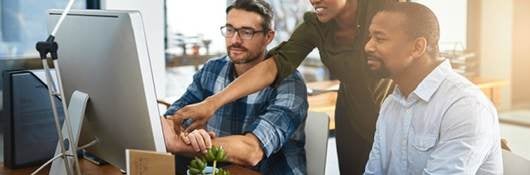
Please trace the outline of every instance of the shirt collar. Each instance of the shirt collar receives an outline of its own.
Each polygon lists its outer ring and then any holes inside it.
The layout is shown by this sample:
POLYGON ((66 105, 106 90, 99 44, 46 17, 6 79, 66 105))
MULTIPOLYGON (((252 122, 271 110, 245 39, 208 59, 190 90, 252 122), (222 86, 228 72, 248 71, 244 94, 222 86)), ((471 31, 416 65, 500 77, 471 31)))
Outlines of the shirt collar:
POLYGON ((434 93, 438 90, 441 84, 445 79, 449 73, 452 69, 449 60, 444 60, 441 64, 437 66, 434 70, 425 77, 416 88, 408 97, 404 97, 399 89, 399 86, 396 86, 392 94, 392 98, 397 101, 402 105, 406 107, 410 107, 412 105, 420 99, 426 102, 429 102, 434 93))
POLYGON ((445 59, 442 63, 435 68, 432 72, 428 74, 428 76, 423 79, 413 92, 415 94, 424 101, 429 102, 434 93, 438 90, 442 83, 446 78, 449 73, 451 72, 452 68, 450 64, 449 60, 445 59))

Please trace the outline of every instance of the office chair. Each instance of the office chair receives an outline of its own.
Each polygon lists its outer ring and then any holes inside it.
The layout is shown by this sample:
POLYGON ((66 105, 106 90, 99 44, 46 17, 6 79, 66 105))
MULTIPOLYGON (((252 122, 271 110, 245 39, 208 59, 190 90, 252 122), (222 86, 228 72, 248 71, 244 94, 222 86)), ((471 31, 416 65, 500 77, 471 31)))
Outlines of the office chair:
POLYGON ((306 141, 305 145, 306 153, 307 167, 307 171, 308 175, 320 175, 325 174, 326 161, 327 155, 327 151, 329 128, 329 119, 327 113, 317 112, 309 112, 306 120, 305 127, 305 135, 306 141))

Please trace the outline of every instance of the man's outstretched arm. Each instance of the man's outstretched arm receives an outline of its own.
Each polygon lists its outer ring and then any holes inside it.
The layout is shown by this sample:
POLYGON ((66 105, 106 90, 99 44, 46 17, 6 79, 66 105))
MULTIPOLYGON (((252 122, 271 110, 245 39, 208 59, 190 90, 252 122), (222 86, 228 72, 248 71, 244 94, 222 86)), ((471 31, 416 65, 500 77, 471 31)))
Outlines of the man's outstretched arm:
MULTIPOLYGON (((177 154, 188 156, 200 155, 202 151, 197 151, 198 148, 194 148, 191 143, 187 144, 184 140, 190 138, 190 140, 194 140, 199 139, 210 142, 214 145, 222 146, 228 156, 228 161, 237 164, 247 166, 254 166, 263 158, 263 151, 258 140, 254 135, 250 133, 243 135, 238 135, 222 137, 213 139, 212 135, 202 135, 201 132, 191 132, 186 138, 175 132, 173 121, 166 119, 162 117, 161 119, 163 127, 163 130, 167 151, 177 154)), ((182 131, 181 134, 185 134, 182 131)))
POLYGON ((264 152, 260 144, 258 139, 253 133, 248 133, 244 135, 235 135, 223 137, 220 137, 213 139, 213 145, 217 145, 222 147, 228 155, 228 161, 235 164, 246 166, 255 166, 262 160, 264 156, 264 152))
POLYGON ((213 138, 211 134, 207 134, 206 130, 202 129, 197 129, 187 135, 184 139, 189 140, 190 144, 193 148, 193 154, 203 153, 207 153, 206 151, 208 146, 204 146, 210 144, 222 147, 227 154, 229 162, 245 166, 254 166, 258 164, 264 156, 264 152, 258 139, 253 133, 249 133, 242 135, 235 135, 213 138))

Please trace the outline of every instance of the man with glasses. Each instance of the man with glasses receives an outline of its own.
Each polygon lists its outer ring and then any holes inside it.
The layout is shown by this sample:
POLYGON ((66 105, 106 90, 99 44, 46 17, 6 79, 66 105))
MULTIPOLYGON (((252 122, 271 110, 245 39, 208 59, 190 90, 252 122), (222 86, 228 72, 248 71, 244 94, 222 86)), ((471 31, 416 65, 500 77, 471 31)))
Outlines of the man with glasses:
MULTIPOLYGON (((222 146, 227 153, 229 162, 251 167, 264 174, 306 174, 305 145, 304 125, 308 107, 306 89, 304 82, 299 73, 295 72, 285 79, 276 87, 267 88, 228 104, 218 110, 209 120, 203 129, 194 130, 188 133, 180 130, 182 122, 166 119, 162 119, 166 144, 169 151, 179 154, 191 153, 196 154, 205 153, 206 149, 214 145, 222 146)), ((234 79, 265 59, 266 47, 272 40, 275 34, 272 28, 272 11, 269 4, 262 0, 237 0, 227 8, 227 23, 219 29, 225 38, 228 55, 210 60, 194 75, 193 82, 188 88, 185 94, 170 107, 164 116, 168 118, 173 117, 176 111, 187 105, 197 103, 222 90, 231 83, 234 79)), ((184 125, 192 123, 190 121, 184 121, 184 125)))

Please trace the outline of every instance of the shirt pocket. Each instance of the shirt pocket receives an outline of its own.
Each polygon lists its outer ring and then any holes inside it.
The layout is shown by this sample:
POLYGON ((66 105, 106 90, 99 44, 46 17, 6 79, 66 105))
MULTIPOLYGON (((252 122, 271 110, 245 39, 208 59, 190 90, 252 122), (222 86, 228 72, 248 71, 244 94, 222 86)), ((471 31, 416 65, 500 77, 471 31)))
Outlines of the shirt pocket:
POLYGON ((421 170, 426 166, 426 164, 430 157, 435 147, 437 141, 437 137, 432 135, 423 135, 419 135, 413 136, 412 143, 408 150, 408 157, 407 155, 408 163, 408 167, 412 170, 417 170, 419 171, 417 172, 411 173, 414 174, 420 174, 422 173, 418 170, 421 170))
POLYGON ((437 138, 436 136, 428 135, 417 135, 419 136, 415 136, 412 144, 413 148, 418 151, 424 152, 431 151, 431 150, 434 146, 436 144, 437 138))

